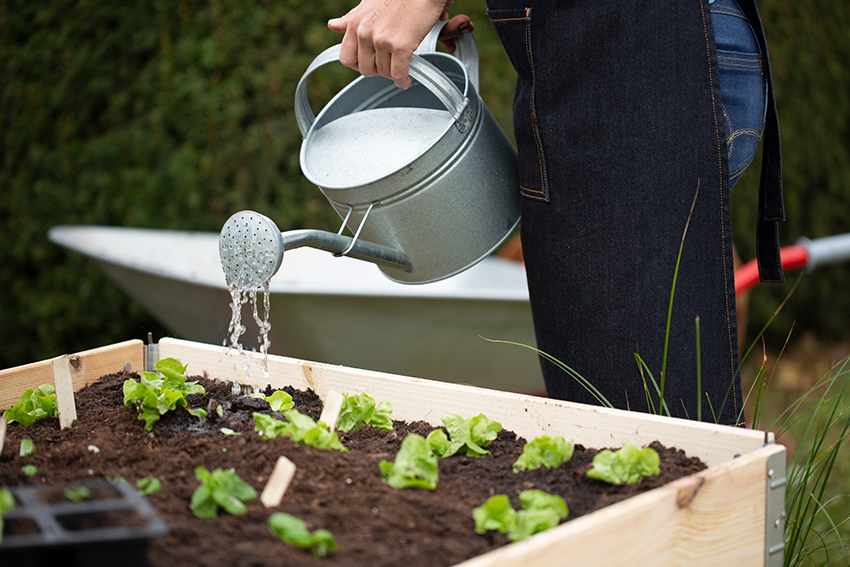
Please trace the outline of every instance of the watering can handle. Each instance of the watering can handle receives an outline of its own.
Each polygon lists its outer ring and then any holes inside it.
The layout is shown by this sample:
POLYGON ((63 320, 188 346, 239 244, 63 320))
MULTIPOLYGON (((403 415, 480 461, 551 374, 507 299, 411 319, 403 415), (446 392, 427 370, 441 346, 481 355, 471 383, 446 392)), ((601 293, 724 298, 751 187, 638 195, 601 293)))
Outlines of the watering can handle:
MULTIPOLYGON (((416 54, 411 56, 409 71, 410 76, 418 81, 437 97, 457 122, 464 120, 464 111, 468 104, 468 100, 453 83, 438 68, 416 54)), ((330 47, 318 55, 313 61, 302 76, 296 88, 295 101, 295 109, 296 119, 303 137, 316 119, 309 104, 306 89, 306 79, 316 68, 339 60, 340 44, 330 47)))
MULTIPOLYGON (((454 40, 456 49, 454 55, 462 62, 466 69, 470 81, 475 88, 476 92, 480 93, 479 82, 479 55, 477 45, 471 33, 467 33, 458 37, 454 40)), ((448 21, 438 21, 432 29, 426 36, 414 53, 418 54, 437 52, 437 44, 440 34, 448 21)))

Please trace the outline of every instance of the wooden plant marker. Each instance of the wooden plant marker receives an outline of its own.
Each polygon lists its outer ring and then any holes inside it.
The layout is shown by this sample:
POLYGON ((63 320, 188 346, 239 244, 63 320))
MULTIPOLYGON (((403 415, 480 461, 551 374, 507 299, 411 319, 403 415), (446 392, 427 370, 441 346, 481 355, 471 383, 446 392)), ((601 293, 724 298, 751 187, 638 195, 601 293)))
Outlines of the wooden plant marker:
POLYGON ((277 460, 275 466, 261 495, 260 500, 266 508, 271 508, 279 505, 296 471, 296 466, 289 459, 284 456, 280 456, 277 460))
POLYGON ((0 453, 1 455, 4 446, 6 433, 7 424, 8 420, 6 418, 0 417, 0 453))
POLYGON ((330 432, 334 432, 335 428, 344 400, 343 395, 335 391, 331 390, 324 401, 323 406, 323 410, 319 420, 328 425, 330 432))
POLYGON ((75 403, 70 361, 68 355, 63 355, 52 359, 52 366, 58 414, 61 429, 69 428, 77 417, 75 403))

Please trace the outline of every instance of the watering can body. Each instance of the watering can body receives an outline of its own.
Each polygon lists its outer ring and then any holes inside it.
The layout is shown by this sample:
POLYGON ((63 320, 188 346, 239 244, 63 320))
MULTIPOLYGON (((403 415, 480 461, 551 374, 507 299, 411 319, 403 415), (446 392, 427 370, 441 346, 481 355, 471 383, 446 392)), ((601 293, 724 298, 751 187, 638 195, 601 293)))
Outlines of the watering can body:
MULTIPOLYGON (((302 77, 296 92, 296 116, 303 135, 300 158, 302 171, 307 179, 316 184, 358 239, 399 252, 409 259, 409 268, 376 263, 388 278, 403 283, 428 283, 446 278, 467 269, 494 251, 515 230, 521 216, 516 150, 477 93, 477 50, 469 34, 459 43, 459 57, 436 52, 423 41, 424 53, 411 59, 412 86, 404 91, 382 77, 359 77, 337 94, 314 118, 306 96, 306 78, 319 66, 338 60, 339 45, 331 48, 317 57, 302 77)), ((429 36, 434 44, 438 28, 429 36)))

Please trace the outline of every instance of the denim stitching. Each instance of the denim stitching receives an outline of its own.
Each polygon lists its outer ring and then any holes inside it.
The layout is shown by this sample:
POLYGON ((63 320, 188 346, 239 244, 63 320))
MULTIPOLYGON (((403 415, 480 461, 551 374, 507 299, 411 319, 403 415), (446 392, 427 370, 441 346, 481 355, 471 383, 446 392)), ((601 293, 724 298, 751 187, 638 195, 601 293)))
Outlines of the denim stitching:
POLYGON ((737 17, 744 19, 746 19, 746 17, 742 11, 731 7, 725 6, 717 6, 710 9, 712 15, 716 14, 719 15, 725 15, 737 17))
MULTIPOLYGON (((735 373, 735 358, 732 343, 733 334, 731 328, 729 297, 728 291, 729 287, 727 264, 728 264, 725 241, 725 224, 721 215, 721 245, 723 259, 724 293, 726 305, 726 316, 729 341, 729 350, 733 371, 735 373)), ((714 80, 711 62, 711 43, 707 28, 706 11, 702 1, 700 1, 701 11, 708 64, 710 90, 711 94, 712 108, 717 108, 714 94, 714 80)), ((722 147, 718 124, 716 110, 714 113, 715 134, 718 151, 718 157, 721 181, 720 192, 720 205, 722 210, 723 204, 722 147)), ((737 390, 733 385, 732 390, 732 397, 736 419, 739 413, 738 408, 737 390)), ((734 380, 734 373, 732 379, 734 380)))
POLYGON ((547 174, 539 132, 539 119, 537 118, 535 102, 535 91, 536 77, 533 60, 531 45, 531 22, 532 8, 526 7, 526 49, 531 76, 531 88, 529 108, 531 127, 537 149, 541 180, 541 190, 536 190, 521 186, 521 192, 531 198, 542 200, 548 200, 548 183, 547 174))

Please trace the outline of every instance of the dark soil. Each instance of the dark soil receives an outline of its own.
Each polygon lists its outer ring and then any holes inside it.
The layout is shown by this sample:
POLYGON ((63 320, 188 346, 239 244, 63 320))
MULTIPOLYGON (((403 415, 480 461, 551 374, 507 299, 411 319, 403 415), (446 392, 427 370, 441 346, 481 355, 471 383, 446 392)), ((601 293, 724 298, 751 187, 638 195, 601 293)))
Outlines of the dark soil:
MULTIPOLYGON (((526 441, 504 430, 490 446, 491 455, 482 458, 452 457, 439 461, 439 483, 436 490, 395 490, 381 482, 378 462, 393 459, 407 433, 426 435, 434 428, 424 422, 396 422, 393 432, 383 432, 367 426, 355 433, 339 433, 348 453, 310 448, 282 437, 264 442, 253 430, 253 410, 271 411, 266 402, 232 395, 230 384, 200 378, 208 394, 191 396, 189 406, 213 410, 220 403, 225 411, 222 419, 212 410, 202 422, 181 408, 164 416, 148 433, 134 410, 123 405, 122 383, 134 373, 107 376, 76 394, 78 419, 70 429, 60 430, 57 418, 46 418, 26 428, 10 423, 0 463, 0 487, 43 483, 60 487, 86 480, 119 477, 132 481, 155 475, 163 484, 161 493, 147 497, 170 528, 170 535, 150 542, 150 565, 248 566, 273 565, 419 566, 452 565, 510 543, 502 534, 475 535, 472 510, 494 494, 508 494, 518 510, 518 492, 532 487, 564 497, 570 510, 567 521, 706 468, 698 459, 687 457, 682 451, 653 444, 661 457, 661 474, 631 486, 611 486, 585 477, 597 450, 576 445, 572 460, 559 469, 512 473, 512 466, 526 441), (190 497, 199 484, 194 475, 194 467, 232 469, 261 494, 278 456, 283 454, 296 464, 298 470, 279 508, 265 509, 259 500, 249 503, 247 516, 232 516, 221 511, 216 519, 197 519, 189 508, 190 497), (265 527, 269 515, 282 510, 306 521, 310 529, 327 528, 336 538, 340 550, 317 561, 310 552, 282 543, 265 527), (18 455, 21 438, 34 440, 37 451, 26 458, 18 455), (27 464, 36 465, 38 473, 30 479, 21 470, 27 464), (227 426, 243 435, 226 437, 219 430, 227 426)), ((316 394, 288 389, 300 411, 318 420, 322 405, 316 394)))

